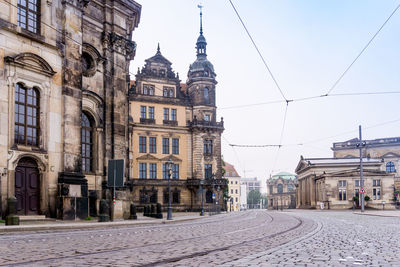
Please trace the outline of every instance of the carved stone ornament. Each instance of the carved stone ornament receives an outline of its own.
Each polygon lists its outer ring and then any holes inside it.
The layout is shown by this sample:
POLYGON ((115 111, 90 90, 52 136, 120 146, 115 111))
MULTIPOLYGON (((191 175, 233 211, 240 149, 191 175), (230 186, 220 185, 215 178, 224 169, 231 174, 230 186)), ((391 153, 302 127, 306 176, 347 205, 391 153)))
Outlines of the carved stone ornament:
POLYGON ((113 32, 111 33, 103 32, 102 41, 103 39, 103 46, 108 49, 112 51, 115 51, 126 56, 128 59, 132 59, 135 55, 136 49, 136 44, 135 42, 125 38, 113 32))

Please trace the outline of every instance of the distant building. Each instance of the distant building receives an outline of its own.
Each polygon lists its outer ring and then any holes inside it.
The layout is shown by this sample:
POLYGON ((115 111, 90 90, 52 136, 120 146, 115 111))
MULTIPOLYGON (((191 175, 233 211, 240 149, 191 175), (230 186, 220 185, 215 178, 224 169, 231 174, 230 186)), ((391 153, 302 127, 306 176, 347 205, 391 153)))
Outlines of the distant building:
POLYGON ((241 185, 240 177, 236 170, 235 170, 234 166, 226 162, 225 163, 225 178, 228 179, 228 193, 230 197, 230 199, 228 199, 227 207, 228 211, 239 211, 240 209, 240 203, 241 189, 240 185, 241 185))
POLYGON ((244 210, 247 209, 247 184, 241 181, 240 188, 240 193, 241 191, 240 198, 240 210, 244 210))
MULTIPOLYGON (((242 185, 243 184, 244 184, 246 188, 246 203, 247 201, 247 197, 252 190, 257 191, 261 193, 261 181, 257 180, 257 178, 255 177, 253 178, 241 178, 242 185)), ((260 203, 247 203, 247 207, 256 208, 260 207, 260 203)))
POLYGON ((250 191, 255 190, 261 192, 261 181, 257 180, 257 178, 255 177, 253 178, 241 178, 242 183, 246 184, 246 189, 247 195, 250 191))
MULTIPOLYGON (((332 149, 334 153, 334 158, 301 158, 296 169, 298 176, 297 199, 297 207, 302 208, 320 208, 322 202, 326 208, 337 209, 348 209, 361 204, 359 198, 361 189, 360 176, 359 148, 357 145, 360 140, 356 138, 348 141, 334 143, 332 149)), ((398 170, 400 166, 400 137, 394 138, 386 138, 371 140, 365 140, 365 148, 363 148, 364 184, 365 195, 371 199, 366 202, 367 207, 381 209, 385 203, 385 209, 395 208, 398 204, 398 198, 400 186, 400 179, 398 170)))
POLYGON ((292 208, 296 208, 296 192, 295 183, 297 178, 296 175, 286 172, 280 172, 267 180, 267 186, 268 208, 271 209, 283 208, 285 209, 292 208))

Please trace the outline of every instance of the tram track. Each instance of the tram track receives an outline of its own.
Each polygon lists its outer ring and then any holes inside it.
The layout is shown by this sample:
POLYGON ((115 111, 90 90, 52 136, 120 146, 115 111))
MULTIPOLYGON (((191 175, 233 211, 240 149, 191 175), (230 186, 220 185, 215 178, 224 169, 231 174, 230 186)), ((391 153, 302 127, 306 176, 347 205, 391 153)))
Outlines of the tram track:
MULTIPOLYGON (((240 232, 253 230, 257 228, 265 227, 266 224, 270 224, 274 221, 274 217, 266 213, 265 214, 269 219, 264 221, 261 225, 255 225, 218 234, 214 233, 194 237, 178 239, 164 242, 157 242, 144 245, 129 247, 122 247, 97 251, 80 253, 78 250, 75 255, 67 255, 27 261, 13 262, 15 263, 0 264, 0 266, 17 266, 39 264, 44 265, 51 264, 52 261, 67 259, 81 258, 89 256, 93 256, 103 254, 110 254, 128 251, 133 251, 138 249, 149 248, 156 246, 168 246, 170 247, 177 243, 204 239, 206 240, 211 237, 217 237, 222 238, 227 235, 231 235, 240 232)), ((276 233, 264 235, 261 237, 255 238, 213 249, 207 249, 203 251, 184 255, 177 257, 173 257, 149 263, 134 265, 137 266, 156 266, 162 264, 166 264, 197 257, 238 247, 246 245, 252 242, 262 241, 264 239, 272 238, 294 230, 298 228, 303 224, 303 220, 296 218, 297 224, 290 228, 276 233)), ((207 222, 200 222, 205 227, 209 227, 209 225, 220 221, 219 219, 207 222)), ((166 227, 162 230, 168 230, 166 227)), ((245 215, 240 217, 246 217, 245 215)))

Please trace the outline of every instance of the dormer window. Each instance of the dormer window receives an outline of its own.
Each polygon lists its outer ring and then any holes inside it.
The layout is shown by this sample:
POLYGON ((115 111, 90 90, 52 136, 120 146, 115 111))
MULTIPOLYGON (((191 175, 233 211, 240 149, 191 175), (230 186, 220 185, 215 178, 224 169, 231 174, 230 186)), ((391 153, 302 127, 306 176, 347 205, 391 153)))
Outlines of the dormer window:
POLYGON ((159 74, 160 76, 164 77, 166 72, 165 73, 165 69, 160 69, 159 74))
POLYGON ((152 85, 143 85, 143 94, 145 95, 149 95, 153 96, 154 94, 154 86, 152 85))
POLYGON ((163 90, 163 96, 166 97, 170 97, 170 98, 174 97, 174 88, 170 87, 164 87, 163 90))
POLYGON ((208 71, 204 71, 204 76, 207 77, 209 76, 209 72, 208 71))
POLYGON ((211 120, 211 116, 208 114, 207 113, 204 117, 205 122, 206 121, 210 121, 211 120))
POLYGON ((155 69, 150 70, 152 71, 152 74, 157 75, 157 70, 155 69))

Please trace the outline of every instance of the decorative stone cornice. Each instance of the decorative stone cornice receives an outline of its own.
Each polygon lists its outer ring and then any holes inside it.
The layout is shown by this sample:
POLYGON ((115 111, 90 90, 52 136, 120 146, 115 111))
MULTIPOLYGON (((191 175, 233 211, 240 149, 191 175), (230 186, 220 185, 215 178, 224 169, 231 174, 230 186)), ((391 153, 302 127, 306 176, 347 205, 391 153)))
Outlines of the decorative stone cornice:
POLYGON ((125 55, 128 60, 132 60, 134 58, 136 51, 136 44, 135 42, 128 39, 113 32, 112 33, 104 32, 103 31, 102 37, 103 45, 106 49, 125 55))

